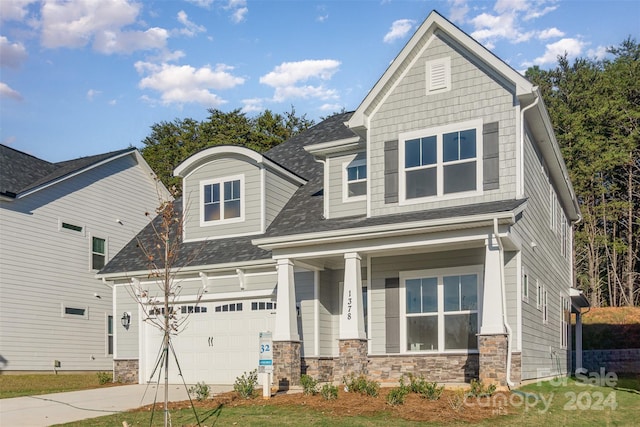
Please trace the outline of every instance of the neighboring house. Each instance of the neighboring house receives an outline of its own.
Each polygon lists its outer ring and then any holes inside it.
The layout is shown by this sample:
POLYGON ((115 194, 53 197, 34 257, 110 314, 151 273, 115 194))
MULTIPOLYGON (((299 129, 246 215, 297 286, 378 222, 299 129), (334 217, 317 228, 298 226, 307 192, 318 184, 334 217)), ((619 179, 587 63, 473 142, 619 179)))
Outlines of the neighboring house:
POLYGON ((151 170, 136 149, 132 148, 104 154, 55 163, 42 160, 0 144, 0 371, 59 371, 112 370, 113 346, 112 288, 95 274, 150 221, 144 214, 157 206, 159 196, 166 197, 166 191, 162 185, 158 186, 151 170))
MULTIPOLYGON (((262 155, 242 147, 218 146, 198 152, 176 168, 175 174, 183 178, 183 262, 176 278, 182 288, 174 312, 189 317, 187 327, 173 341, 186 382, 233 383, 236 377, 258 366, 258 333, 273 331, 275 380, 281 385, 298 383, 302 372, 321 380, 340 381, 345 375, 364 373, 377 381, 397 381, 403 373, 414 373, 439 382, 467 382, 474 378, 510 385, 526 380, 569 372, 570 312, 579 309, 578 296, 572 298, 572 224, 580 219, 579 207, 539 90, 530 82, 436 12, 432 12, 354 112, 335 115, 262 155)), ((99 274, 114 285, 116 312, 132 313, 132 328, 116 328, 115 377, 148 381, 155 367, 161 335, 147 324, 130 295, 133 281, 147 291, 155 286, 134 240, 99 274)), ((139 235, 140 242, 150 241, 149 228, 139 235)), ((173 382, 181 383, 177 369, 169 370, 173 382)))

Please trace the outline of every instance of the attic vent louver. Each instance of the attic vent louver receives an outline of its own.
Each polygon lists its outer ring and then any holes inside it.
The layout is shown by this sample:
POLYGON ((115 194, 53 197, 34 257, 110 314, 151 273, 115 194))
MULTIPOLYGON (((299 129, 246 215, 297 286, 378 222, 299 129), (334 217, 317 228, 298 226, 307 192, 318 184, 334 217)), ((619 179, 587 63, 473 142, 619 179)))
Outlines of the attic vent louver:
POLYGON ((450 57, 440 59, 426 62, 427 93, 428 94, 435 92, 447 91, 451 88, 450 85, 451 80, 450 73, 450 57))

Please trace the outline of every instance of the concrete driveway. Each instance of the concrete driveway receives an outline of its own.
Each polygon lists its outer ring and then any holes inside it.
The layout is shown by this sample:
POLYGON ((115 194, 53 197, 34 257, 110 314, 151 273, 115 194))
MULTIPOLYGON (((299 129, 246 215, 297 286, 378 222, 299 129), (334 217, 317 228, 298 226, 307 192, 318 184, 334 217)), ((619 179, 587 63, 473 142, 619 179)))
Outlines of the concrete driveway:
MULTIPOLYGON (((137 408, 151 403, 164 401, 164 386, 150 385, 123 385, 96 389, 59 393, 35 396, 0 399, 0 426, 23 426, 34 427, 47 426, 93 418, 137 408)), ((169 385, 169 401, 175 401, 188 400, 188 395, 184 386, 169 385)), ((212 386, 212 395, 232 390, 233 386, 212 386)), ((162 419, 161 411, 158 419, 162 419)), ((162 404, 159 407, 162 412, 162 404)))

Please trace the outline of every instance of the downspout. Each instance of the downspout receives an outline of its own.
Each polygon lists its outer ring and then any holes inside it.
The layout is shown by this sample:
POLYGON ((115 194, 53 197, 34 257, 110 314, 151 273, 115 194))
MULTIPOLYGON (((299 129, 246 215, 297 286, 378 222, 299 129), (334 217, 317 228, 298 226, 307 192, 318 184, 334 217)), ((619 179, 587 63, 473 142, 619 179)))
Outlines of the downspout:
POLYGON ((520 113, 521 114, 520 123, 520 162, 519 166, 520 188, 518 188, 518 193, 519 191, 521 197, 524 196, 524 144, 525 134, 524 117, 524 113, 538 104, 540 97, 537 86, 532 87, 532 93, 535 97, 534 101, 529 105, 523 108, 520 113))
POLYGON ((501 239, 499 235, 498 224, 498 219, 494 218, 493 222, 494 228, 494 233, 499 249, 500 274, 502 301, 503 322, 507 335, 507 350, 506 373, 506 381, 507 385, 511 390, 515 385, 510 379, 511 371, 512 347, 512 330, 508 323, 505 282, 504 267, 504 247, 501 239))

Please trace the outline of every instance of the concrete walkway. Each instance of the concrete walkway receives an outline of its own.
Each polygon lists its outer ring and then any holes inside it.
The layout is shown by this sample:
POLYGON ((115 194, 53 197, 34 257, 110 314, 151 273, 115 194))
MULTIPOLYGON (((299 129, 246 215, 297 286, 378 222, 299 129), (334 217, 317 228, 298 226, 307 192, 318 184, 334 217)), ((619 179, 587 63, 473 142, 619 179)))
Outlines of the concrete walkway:
MULTIPOLYGON (((162 419, 162 413, 164 398, 164 386, 150 385, 123 385, 96 389, 23 397, 0 399, 0 426, 15 426, 38 427, 71 422, 103 416, 137 408, 151 403, 155 400, 160 403, 158 407, 161 411, 158 419, 162 419)), ((188 395, 183 386, 169 385, 169 401, 177 401, 188 400, 188 395)), ((212 386, 212 395, 232 390, 233 386, 212 386)))

